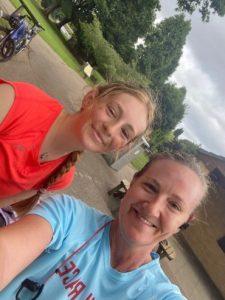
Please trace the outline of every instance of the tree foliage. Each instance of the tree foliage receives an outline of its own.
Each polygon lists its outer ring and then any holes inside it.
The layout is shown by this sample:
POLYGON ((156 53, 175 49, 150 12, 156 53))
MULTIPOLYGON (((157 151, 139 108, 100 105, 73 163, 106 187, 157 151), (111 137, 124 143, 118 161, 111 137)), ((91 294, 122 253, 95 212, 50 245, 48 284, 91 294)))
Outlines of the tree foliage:
POLYGON ((151 29, 153 23, 155 19, 155 15, 156 11, 160 9, 159 0, 151 0, 153 1, 145 0, 115 0, 113 1, 109 0, 105 0, 105 9, 102 14, 100 8, 97 14, 102 26, 103 34, 107 41, 113 45, 116 50, 127 63, 131 61, 136 58, 136 53, 134 45, 139 37, 144 37, 151 29))
POLYGON ((161 86, 175 70, 178 65, 179 60, 182 54, 182 49, 185 43, 187 35, 191 28, 190 21, 185 20, 183 15, 177 15, 166 19, 157 25, 155 27, 147 36, 145 40, 145 45, 138 46, 139 56, 137 67, 139 71, 146 75, 147 77, 151 79, 153 85, 152 88, 155 88, 161 86))
POLYGON ((50 6, 50 2, 60 4, 65 15, 65 22, 62 21, 62 25, 70 21, 76 25, 80 22, 92 23, 94 13, 98 18, 101 24, 104 38, 111 44, 121 56, 126 63, 130 62, 136 58, 136 53, 134 45, 138 38, 146 35, 150 30, 155 19, 155 12, 160 9, 159 0, 113 0, 115 1, 107 0, 75 0, 77 1, 69 0, 42 0, 46 6, 47 2, 50 6))
POLYGON ((174 137, 176 139, 178 139, 179 136, 184 133, 184 132, 183 128, 178 128, 173 131, 174 137))
POLYGON ((154 128, 156 129, 161 128, 162 131, 167 132, 174 129, 177 126, 184 116, 185 112, 186 106, 184 103, 184 99, 186 94, 186 89, 183 87, 179 88, 174 85, 175 84, 168 83, 164 84, 158 96, 158 109, 159 111, 154 123, 154 128))
POLYGON ((197 155, 198 150, 200 149, 200 145, 198 145, 186 139, 181 139, 179 140, 175 139, 171 141, 166 141, 163 143, 157 145, 157 151, 160 152, 170 151, 174 152, 178 151, 193 155, 197 155))
POLYGON ((83 57, 94 65, 96 65, 98 70, 107 78, 113 80, 117 80, 134 81, 145 86, 149 85, 149 81, 143 75, 139 73, 129 65, 124 62, 120 56, 115 50, 112 45, 108 43, 103 36, 100 23, 96 17, 94 17, 94 22, 89 24, 85 23, 81 23, 78 37, 79 43, 79 51, 83 53, 83 57))
POLYGON ((217 14, 220 16, 224 16, 225 14, 225 0, 177 0, 178 10, 192 14, 197 8, 199 12, 200 12, 202 20, 202 21, 207 22, 210 20, 210 14, 212 13, 217 14))

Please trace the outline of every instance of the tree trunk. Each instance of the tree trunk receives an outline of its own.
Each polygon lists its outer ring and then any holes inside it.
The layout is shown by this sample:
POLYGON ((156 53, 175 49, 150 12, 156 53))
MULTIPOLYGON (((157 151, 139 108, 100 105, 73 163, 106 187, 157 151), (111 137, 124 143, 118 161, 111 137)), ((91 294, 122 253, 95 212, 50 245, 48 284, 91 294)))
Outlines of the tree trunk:
POLYGON ((45 13, 46 17, 50 17, 49 16, 53 11, 61 6, 60 4, 55 4, 57 3, 53 4, 49 6, 44 10, 44 15, 45 13))

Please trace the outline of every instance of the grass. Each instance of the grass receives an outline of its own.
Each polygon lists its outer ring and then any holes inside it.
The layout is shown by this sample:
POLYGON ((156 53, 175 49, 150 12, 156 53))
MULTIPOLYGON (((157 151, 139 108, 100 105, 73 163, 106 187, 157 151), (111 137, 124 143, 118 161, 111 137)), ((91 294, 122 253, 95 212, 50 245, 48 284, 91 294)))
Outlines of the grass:
POLYGON ((137 156, 138 157, 134 159, 131 163, 134 168, 138 171, 142 169, 144 166, 149 160, 149 159, 146 153, 141 153, 141 154, 137 156))
MULTIPOLYGON (((37 1, 32 1, 24 0, 25 3, 35 17, 38 21, 45 29, 45 31, 40 32, 40 35, 59 56, 68 66, 77 72, 84 78, 84 74, 81 66, 78 62, 74 56, 66 46, 66 41, 60 33, 56 26, 47 19, 42 12, 41 8, 37 1)), ((99 82, 105 82, 104 78, 97 72, 95 70, 95 74, 98 73, 95 81, 99 82)), ((21 4, 19 0, 10 0, 11 2, 17 9, 21 4)), ((93 85, 92 79, 87 78, 86 81, 88 85, 93 85)))

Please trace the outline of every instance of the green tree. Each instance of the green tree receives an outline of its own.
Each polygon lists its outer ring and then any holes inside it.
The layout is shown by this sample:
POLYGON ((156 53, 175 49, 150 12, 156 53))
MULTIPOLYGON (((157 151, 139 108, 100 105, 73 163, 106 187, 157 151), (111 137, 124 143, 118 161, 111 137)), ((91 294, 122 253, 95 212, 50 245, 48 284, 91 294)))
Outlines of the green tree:
POLYGON ((197 8, 199 12, 200 12, 202 20, 202 21, 207 22, 210 20, 210 14, 212 13, 217 14, 220 16, 224 16, 225 14, 225 0, 177 0, 178 10, 192 14, 197 8))
POLYGON ((176 139, 178 139, 179 136, 184 133, 184 132, 183 128, 177 128, 177 129, 173 131, 174 137, 176 139))
POLYGON ((175 70, 178 65, 179 60, 182 54, 182 49, 185 43, 187 35, 191 29, 191 25, 190 21, 185 20, 183 15, 177 15, 166 19, 157 25, 155 27, 147 36, 145 40, 145 44, 138 47, 139 56, 137 66, 139 71, 146 75, 146 77, 151 79, 153 89, 159 88, 168 78, 175 70))
POLYGON ((44 9, 44 12, 47 17, 55 10, 59 8, 61 5, 60 0, 43 0, 41 1, 41 5, 44 9))
POLYGON ((172 130, 177 126, 184 116, 185 112, 186 106, 184 103, 184 99, 186 94, 186 89, 183 87, 179 88, 174 85, 175 84, 168 83, 164 84, 158 96, 159 103, 158 108, 159 111, 154 123, 154 128, 157 129, 161 128, 160 129, 165 132, 172 130))
POLYGON ((156 11, 160 9, 159 0, 151 0, 153 1, 145 0, 115 0, 113 1, 109 0, 105 0, 104 10, 100 9, 100 4, 97 15, 101 23, 102 27, 103 34, 107 41, 113 45, 116 50, 121 56, 126 63, 130 62, 136 58, 136 51, 134 45, 139 37, 144 37, 151 30, 155 17, 156 11))
POLYGON ((194 143, 186 139, 181 139, 178 141, 181 147, 181 149, 182 151, 187 153, 189 154, 196 155, 198 150, 200 149, 200 145, 194 143))
POLYGON ((125 63, 121 57, 115 50, 111 44, 104 38, 101 29, 101 25, 96 16, 94 16, 94 20, 91 24, 85 23, 80 23, 80 29, 77 35, 78 41, 78 47, 77 51, 82 55, 83 59, 87 60, 93 65, 97 65, 98 71, 108 79, 115 80, 134 81, 145 86, 149 86, 149 82, 144 75, 140 74, 134 69, 129 65, 125 63))
POLYGON ((178 151, 188 153, 186 154, 196 155, 200 147, 200 145, 198 145, 186 139, 182 139, 178 140, 177 139, 169 140, 163 139, 165 140, 161 143, 155 144, 153 149, 157 152, 163 152, 170 151, 174 152, 178 151))
POLYGON ((173 132, 172 131, 168 131, 168 132, 163 131, 159 128, 154 130, 151 135, 150 140, 149 142, 151 146, 151 150, 153 153, 166 151, 167 150, 165 146, 165 145, 169 144, 169 145, 173 142, 174 138, 173 132))
POLYGON ((46 2, 44 8, 48 2, 50 6, 45 9, 46 14, 52 13, 55 8, 61 7, 66 17, 57 25, 59 28, 69 22, 73 22, 79 31, 79 22, 83 22, 92 23, 94 13, 98 18, 101 24, 104 38, 111 44, 122 57, 125 62, 132 62, 132 60, 136 59, 136 53, 135 44, 138 38, 146 35, 150 30, 155 19, 156 11, 160 9, 159 0, 113 0, 115 1, 107 0, 42 0, 42 2, 46 2))

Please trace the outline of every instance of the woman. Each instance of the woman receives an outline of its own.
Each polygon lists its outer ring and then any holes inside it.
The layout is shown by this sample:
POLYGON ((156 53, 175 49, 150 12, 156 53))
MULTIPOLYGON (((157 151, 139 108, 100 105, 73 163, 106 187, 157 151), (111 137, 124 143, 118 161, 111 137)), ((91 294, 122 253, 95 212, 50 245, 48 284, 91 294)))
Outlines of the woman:
POLYGON ((207 190, 207 183, 194 159, 189 156, 166 154, 161 154, 152 158, 143 170, 136 174, 121 204, 118 217, 114 220, 79 201, 67 195, 56 196, 40 204, 29 214, 17 222, 4 228, 0 229, 0 290, 0 299, 15 299, 15 294, 20 299, 32 299, 36 294, 40 293, 39 299, 55 299, 59 300, 70 299, 133 299, 144 300, 157 299, 172 300, 185 299, 181 294, 178 288, 172 284, 163 272, 159 264, 159 256, 152 251, 158 243, 179 231, 183 225, 193 220, 196 209, 200 204, 207 190))
POLYGON ((143 133, 152 122, 154 113, 154 106, 150 94, 142 88, 124 83, 114 83, 94 88, 84 96, 82 106, 79 112, 72 114, 67 113, 59 103, 44 92, 31 84, 20 82, 7 82, 0 79, 0 158, 1 162, 0 183, 0 208, 12 205, 18 213, 23 214, 35 204, 40 194, 45 190, 56 190, 63 189, 69 185, 73 178, 74 170, 73 166, 81 152, 86 150, 100 153, 116 151, 127 146, 143 133))

